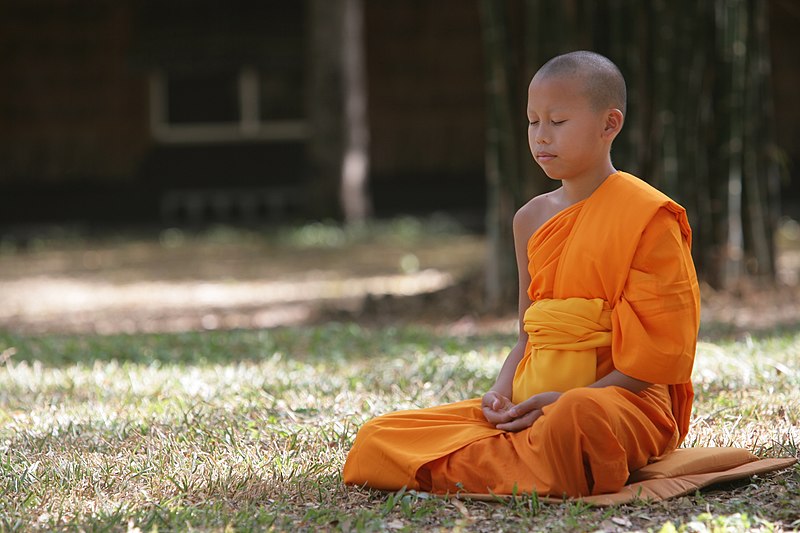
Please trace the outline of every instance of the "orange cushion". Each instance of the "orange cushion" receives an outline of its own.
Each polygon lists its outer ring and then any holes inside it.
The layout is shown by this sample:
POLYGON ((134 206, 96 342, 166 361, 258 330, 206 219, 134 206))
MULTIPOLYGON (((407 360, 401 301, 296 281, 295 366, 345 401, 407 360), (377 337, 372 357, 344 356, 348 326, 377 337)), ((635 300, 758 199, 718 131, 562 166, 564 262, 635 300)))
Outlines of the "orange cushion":
POLYGON ((627 483, 632 483, 647 480, 669 478, 692 474, 701 474, 724 471, 757 460, 759 458, 747 450, 739 448, 723 447, 711 447, 709 448, 681 448, 665 455, 661 459, 651 463, 642 468, 631 473, 627 483))

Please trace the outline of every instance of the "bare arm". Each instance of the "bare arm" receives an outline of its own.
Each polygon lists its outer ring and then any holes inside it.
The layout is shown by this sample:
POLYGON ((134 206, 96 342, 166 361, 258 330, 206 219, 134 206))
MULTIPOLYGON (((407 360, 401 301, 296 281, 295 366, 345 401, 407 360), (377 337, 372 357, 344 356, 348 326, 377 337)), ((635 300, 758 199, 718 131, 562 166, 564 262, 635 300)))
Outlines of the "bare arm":
POLYGON ((522 359, 528 338, 527 334, 524 330, 524 315, 531 303, 527 291, 531 281, 528 269, 527 244, 530 236, 530 216, 521 209, 514 218, 513 225, 514 234, 515 252, 518 270, 518 309, 519 325, 517 342, 511 350, 504 363, 494 385, 491 390, 510 398, 512 393, 513 379, 518 364, 522 359))
POLYGON ((522 209, 514 218, 514 233, 515 251, 518 269, 519 285, 518 311, 519 321, 518 340, 507 356, 495 382, 491 389, 483 396, 482 407, 486 420, 495 425, 507 422, 511 420, 507 410, 514 406, 511 402, 514 375, 517 367, 524 355, 528 337, 523 324, 524 314, 531 302, 526 291, 531 282, 527 262, 527 242, 530 235, 530 222, 522 209))
POLYGON ((634 393, 638 393, 646 389, 652 385, 651 383, 631 377, 615 369, 605 376, 588 386, 592 388, 599 388, 611 386, 617 386, 628 390, 634 393))

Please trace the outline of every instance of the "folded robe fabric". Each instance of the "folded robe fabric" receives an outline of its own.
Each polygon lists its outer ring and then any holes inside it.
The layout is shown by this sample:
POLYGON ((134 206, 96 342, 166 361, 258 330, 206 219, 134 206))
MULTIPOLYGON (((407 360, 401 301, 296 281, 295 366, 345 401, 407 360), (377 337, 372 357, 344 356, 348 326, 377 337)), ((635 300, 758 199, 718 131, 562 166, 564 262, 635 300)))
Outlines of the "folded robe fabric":
POLYGON ((587 386, 596 381, 597 348, 611 346, 611 326, 610 311, 602 299, 569 298, 564 300, 546 299, 534 301, 525 314, 523 328, 529 336, 530 348, 517 366, 513 383, 513 403, 519 403, 538 393, 551 391, 564 392, 573 388, 587 386))
MULTIPOLYGON (((617 369, 632 377, 657 384, 638 394, 617 387, 589 388, 576 385, 543 410, 543 414, 529 429, 512 434, 498 430, 485 421, 477 399, 426 409, 398 412, 379 417, 362 426, 344 467, 344 482, 389 490, 405 488, 443 493, 462 491, 489 494, 510 494, 516 491, 576 497, 620 491, 633 471, 674 450, 686 435, 693 396, 690 380, 699 323, 699 291, 690 253, 691 234, 683 208, 634 176, 620 172, 609 176, 589 198, 566 209, 545 223, 530 239, 528 249, 531 284, 528 291, 534 310, 547 300, 557 301, 562 312, 566 301, 575 298, 601 305, 606 318, 600 318, 610 330, 610 338, 594 347, 596 380, 617 369)), ((524 380, 550 391, 546 375, 524 380)), ((550 348, 527 343, 525 357, 530 362, 533 351, 550 348)), ((529 391, 514 391, 515 399, 529 391)), ((542 326, 532 319, 531 328, 542 326)))

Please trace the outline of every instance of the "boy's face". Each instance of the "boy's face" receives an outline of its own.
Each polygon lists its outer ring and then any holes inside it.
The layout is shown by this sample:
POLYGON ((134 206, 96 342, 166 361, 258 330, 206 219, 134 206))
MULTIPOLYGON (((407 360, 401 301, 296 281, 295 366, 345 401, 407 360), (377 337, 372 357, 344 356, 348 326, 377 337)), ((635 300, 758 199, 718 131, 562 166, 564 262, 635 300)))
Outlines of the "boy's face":
POLYGON ((550 178, 561 180, 586 176, 596 178, 596 174, 603 171, 608 161, 610 145, 603 133, 606 128, 606 111, 593 108, 580 79, 575 76, 557 76, 535 77, 529 86, 527 112, 529 121, 528 134, 529 146, 533 157, 550 178))

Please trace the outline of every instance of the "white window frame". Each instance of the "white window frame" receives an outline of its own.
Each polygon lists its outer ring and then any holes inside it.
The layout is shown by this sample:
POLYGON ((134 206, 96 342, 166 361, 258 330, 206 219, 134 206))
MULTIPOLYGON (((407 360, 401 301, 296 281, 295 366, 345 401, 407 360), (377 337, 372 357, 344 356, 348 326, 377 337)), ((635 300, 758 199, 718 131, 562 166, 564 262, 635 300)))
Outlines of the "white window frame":
POLYGON ((249 141, 298 141, 307 139, 307 123, 304 119, 262 121, 260 117, 260 84, 258 71, 254 68, 246 66, 240 69, 238 79, 239 121, 178 124, 168 122, 168 85, 167 76, 160 70, 152 71, 149 77, 150 126, 152 137, 158 142, 166 144, 225 143, 249 141))

